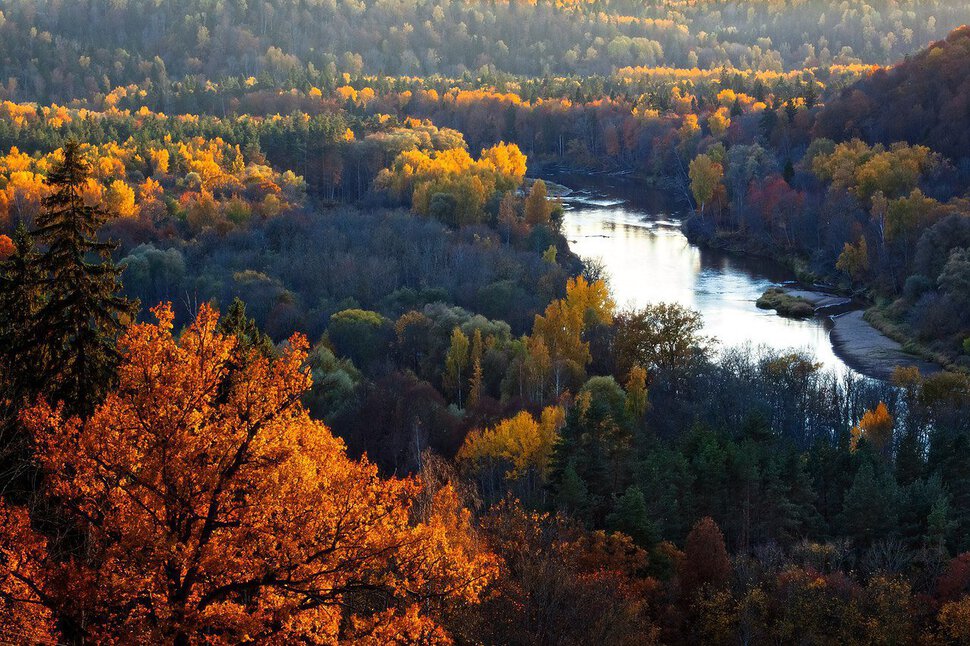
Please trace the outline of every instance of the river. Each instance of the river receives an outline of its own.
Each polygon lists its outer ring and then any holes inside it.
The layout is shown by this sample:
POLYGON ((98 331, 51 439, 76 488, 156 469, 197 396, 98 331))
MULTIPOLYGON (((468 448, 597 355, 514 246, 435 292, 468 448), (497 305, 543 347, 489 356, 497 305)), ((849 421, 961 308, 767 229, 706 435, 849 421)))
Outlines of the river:
POLYGON ((614 298, 620 308, 663 302, 674 302, 699 311, 703 317, 705 334, 718 338, 721 347, 744 345, 763 345, 778 349, 797 349, 810 353, 827 370, 855 372, 835 353, 830 337, 831 320, 822 316, 801 320, 788 319, 756 307, 755 302, 767 288, 794 278, 785 268, 767 261, 734 257, 690 244, 680 229, 680 211, 668 192, 639 188, 622 178, 555 175, 552 180, 575 190, 563 200, 566 210, 562 229, 572 250, 581 257, 600 259, 607 273, 614 298))

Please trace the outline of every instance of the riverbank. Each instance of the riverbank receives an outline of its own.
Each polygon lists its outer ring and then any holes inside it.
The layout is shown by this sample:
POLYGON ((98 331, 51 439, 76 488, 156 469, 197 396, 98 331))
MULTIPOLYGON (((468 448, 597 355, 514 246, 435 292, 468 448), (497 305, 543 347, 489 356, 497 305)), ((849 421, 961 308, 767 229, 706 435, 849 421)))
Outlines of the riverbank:
POLYGON ((831 317, 832 325, 830 336, 834 351, 847 365, 864 374, 883 380, 889 380, 896 366, 917 367, 923 375, 931 374, 942 371, 941 366, 906 352, 901 344, 881 333, 866 320, 862 310, 855 310, 831 317))
POLYGON ((611 276, 611 285, 618 302, 634 306, 647 303, 678 302, 703 313, 707 332, 731 346, 749 342, 779 348, 810 348, 827 366, 840 364, 868 377, 887 380, 897 365, 915 365, 925 372, 937 372, 940 367, 908 352, 906 347, 881 333, 861 316, 865 304, 820 283, 807 270, 807 262, 778 257, 778 250, 753 250, 736 237, 689 236, 686 226, 676 227, 677 233, 659 224, 682 222, 669 192, 628 183, 624 178, 599 176, 543 177, 552 193, 560 196, 574 208, 568 209, 565 235, 579 256, 600 259, 611 276), (764 309, 790 308, 788 323, 772 323, 776 315, 767 315, 754 305, 770 290, 776 298, 761 302, 764 309))
POLYGON ((768 290, 774 293, 783 293, 787 298, 810 305, 814 315, 826 316, 832 322, 829 334, 834 352, 850 367, 867 376, 889 381, 896 366, 917 367, 924 375, 942 371, 940 365, 907 351, 901 343, 885 335, 867 320, 863 309, 855 307, 852 300, 836 294, 787 286, 768 290))

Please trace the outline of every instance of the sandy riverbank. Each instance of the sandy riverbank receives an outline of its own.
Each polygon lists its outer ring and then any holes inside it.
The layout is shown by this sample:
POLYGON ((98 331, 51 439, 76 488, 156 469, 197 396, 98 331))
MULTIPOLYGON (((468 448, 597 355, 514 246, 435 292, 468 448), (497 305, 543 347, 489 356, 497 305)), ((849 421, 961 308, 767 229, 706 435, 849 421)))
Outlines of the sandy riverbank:
POLYGON ((895 366, 917 366, 923 374, 931 374, 941 370, 940 366, 905 352, 900 344, 879 332, 863 318, 864 311, 856 310, 832 317, 830 337, 836 354, 842 358, 845 363, 864 374, 881 379, 889 379, 895 366))
POLYGON ((799 297, 810 303, 818 314, 833 313, 828 317, 831 322, 830 337, 835 353, 848 365, 862 374, 879 379, 888 380, 896 366, 917 366, 923 374, 938 372, 941 368, 936 364, 906 352, 900 343, 884 335, 864 319, 864 312, 859 309, 834 313, 852 306, 851 299, 823 292, 793 287, 785 287, 784 292, 793 297, 799 297))

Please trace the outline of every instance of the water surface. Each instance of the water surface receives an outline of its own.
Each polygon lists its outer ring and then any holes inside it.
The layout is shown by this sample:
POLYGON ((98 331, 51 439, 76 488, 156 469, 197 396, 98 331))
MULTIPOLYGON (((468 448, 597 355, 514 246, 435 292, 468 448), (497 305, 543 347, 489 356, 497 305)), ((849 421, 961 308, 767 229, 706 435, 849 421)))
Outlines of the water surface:
POLYGON ((755 302, 767 288, 793 278, 787 270, 771 262, 732 257, 692 245, 680 230, 680 211, 676 202, 662 192, 632 187, 623 181, 599 178, 553 177, 556 182, 583 189, 564 200, 567 209, 562 229, 573 251, 583 258, 599 258, 607 272, 614 298, 620 307, 672 302, 697 310, 703 315, 705 333, 718 339, 723 347, 747 344, 807 351, 827 368, 841 372, 849 369, 833 350, 828 331, 829 321, 823 317, 800 320, 787 319, 756 307, 755 302))

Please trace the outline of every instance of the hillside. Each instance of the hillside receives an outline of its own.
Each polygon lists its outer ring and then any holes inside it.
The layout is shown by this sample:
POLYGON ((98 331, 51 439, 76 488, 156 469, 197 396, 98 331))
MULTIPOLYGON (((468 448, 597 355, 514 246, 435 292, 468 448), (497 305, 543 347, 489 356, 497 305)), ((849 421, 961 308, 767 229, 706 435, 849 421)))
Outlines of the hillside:
POLYGON ((970 130, 965 125, 970 112, 970 27, 963 26, 950 33, 945 40, 935 42, 926 49, 889 69, 876 71, 872 76, 847 88, 835 99, 830 101, 819 117, 815 134, 837 140, 857 137, 869 142, 887 144, 898 141, 926 145, 954 160, 966 157, 970 148, 970 130))

